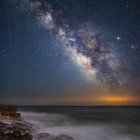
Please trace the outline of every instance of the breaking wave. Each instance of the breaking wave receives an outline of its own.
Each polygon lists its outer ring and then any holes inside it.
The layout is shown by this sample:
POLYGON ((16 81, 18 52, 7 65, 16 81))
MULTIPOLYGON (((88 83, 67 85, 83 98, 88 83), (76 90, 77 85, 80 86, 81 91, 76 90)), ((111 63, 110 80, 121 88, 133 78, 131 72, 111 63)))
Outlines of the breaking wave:
POLYGON ((128 128, 129 127, 125 125, 120 123, 111 123, 113 122, 107 123, 103 121, 99 122, 93 121, 95 122, 88 122, 86 123, 81 120, 77 121, 75 120, 70 116, 66 114, 49 113, 31 112, 22 111, 21 113, 23 118, 38 127, 38 132, 41 133, 47 133, 51 134, 55 136, 62 135, 60 134, 68 135, 72 137, 76 140, 139 140, 140 138, 138 135, 134 135, 126 131, 128 128))

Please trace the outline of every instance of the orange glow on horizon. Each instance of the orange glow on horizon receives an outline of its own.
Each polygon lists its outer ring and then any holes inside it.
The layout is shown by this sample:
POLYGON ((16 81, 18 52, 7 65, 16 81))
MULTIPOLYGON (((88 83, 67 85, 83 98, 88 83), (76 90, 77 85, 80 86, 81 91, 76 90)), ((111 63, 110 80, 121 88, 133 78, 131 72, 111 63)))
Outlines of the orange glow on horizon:
POLYGON ((32 102, 32 103, 36 105, 36 104, 41 105, 98 105, 96 106, 101 105, 113 106, 134 105, 140 105, 140 96, 136 95, 115 95, 104 93, 104 95, 92 95, 74 96, 68 97, 68 96, 53 98, 44 97, 38 98, 34 98, 34 101, 32 98, 26 99, 21 101, 20 99, 17 100, 13 99, 13 105, 15 102, 20 104, 20 103, 24 101, 24 104, 28 104, 32 102))
POLYGON ((59 98, 51 100, 48 100, 50 104, 70 104, 70 105, 74 104, 79 105, 118 105, 116 106, 121 105, 132 105, 136 104, 140 102, 138 97, 132 96, 130 96, 126 95, 128 96, 116 95, 118 96, 114 95, 102 95, 100 96, 86 96, 66 98, 67 97, 63 98, 59 98))
POLYGON ((109 96, 97 97, 95 100, 100 103, 106 104, 110 104, 115 105, 116 103, 116 105, 120 104, 120 105, 124 104, 128 104, 135 103, 137 100, 138 102, 137 98, 130 96, 113 96, 111 95, 109 96))

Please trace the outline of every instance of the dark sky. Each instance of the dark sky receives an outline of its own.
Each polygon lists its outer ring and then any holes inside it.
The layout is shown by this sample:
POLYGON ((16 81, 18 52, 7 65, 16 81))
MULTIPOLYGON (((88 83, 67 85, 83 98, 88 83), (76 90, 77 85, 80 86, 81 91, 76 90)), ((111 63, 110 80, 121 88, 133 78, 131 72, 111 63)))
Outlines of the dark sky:
POLYGON ((46 104, 83 105, 112 104, 108 98, 109 96, 115 102, 114 104, 140 104, 140 64, 139 66, 140 58, 140 0, 26 0, 22 1, 18 0, 6 0, 4 1, 0 1, 0 103, 25 104, 46 104))

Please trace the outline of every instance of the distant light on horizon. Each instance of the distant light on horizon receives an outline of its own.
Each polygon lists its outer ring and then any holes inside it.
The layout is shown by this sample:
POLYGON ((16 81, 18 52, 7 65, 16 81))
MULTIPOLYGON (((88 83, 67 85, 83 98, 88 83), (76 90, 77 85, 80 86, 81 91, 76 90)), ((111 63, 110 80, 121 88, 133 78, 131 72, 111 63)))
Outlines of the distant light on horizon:
POLYGON ((100 102, 104 104, 119 105, 130 103, 132 103, 132 104, 138 101, 139 100, 135 97, 129 96, 113 96, 111 95, 109 96, 97 97, 96 100, 98 102, 100 102))

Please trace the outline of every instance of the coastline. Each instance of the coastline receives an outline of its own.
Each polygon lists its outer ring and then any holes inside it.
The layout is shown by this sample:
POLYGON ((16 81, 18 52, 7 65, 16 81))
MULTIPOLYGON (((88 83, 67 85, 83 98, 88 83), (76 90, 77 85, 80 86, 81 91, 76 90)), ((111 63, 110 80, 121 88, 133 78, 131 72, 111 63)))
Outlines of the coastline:
POLYGON ((19 115, 14 115, 10 116, 9 114, 11 114, 10 105, 0 105, 4 107, 1 107, 0 110, 1 114, 0 119, 0 140, 75 140, 72 137, 65 135, 54 136, 54 135, 47 133, 38 133, 38 131, 36 130, 40 129, 36 126, 28 122, 28 120, 26 120, 23 118, 21 113, 17 113, 17 106, 14 106, 15 109, 14 110, 12 113, 14 112, 14 114, 21 114, 19 115))
POLYGON ((21 115, 21 118, 9 119, 11 118, 0 119, 0 140, 8 140, 5 138, 9 137, 9 140, 94 140, 92 139, 100 140, 104 140, 105 137, 108 140, 121 140, 119 139, 140 140, 140 134, 139 132, 140 128, 140 107, 111 107, 65 107, 67 106, 61 107, 56 107, 58 106, 53 107, 43 106, 44 107, 36 106, 32 107, 26 106, 25 108, 18 107, 17 113, 18 111, 21 115))

